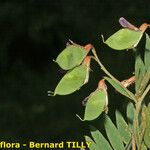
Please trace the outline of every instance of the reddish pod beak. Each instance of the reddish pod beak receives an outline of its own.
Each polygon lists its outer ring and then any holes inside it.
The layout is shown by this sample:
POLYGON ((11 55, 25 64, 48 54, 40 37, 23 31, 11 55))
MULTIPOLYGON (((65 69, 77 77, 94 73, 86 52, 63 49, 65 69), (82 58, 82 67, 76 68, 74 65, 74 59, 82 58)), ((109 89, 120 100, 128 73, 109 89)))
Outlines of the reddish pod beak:
POLYGON ((133 76, 128 79, 121 81, 121 83, 125 88, 126 86, 126 88, 135 83, 136 78, 134 77, 136 76, 133 76))
POLYGON ((92 56, 86 56, 84 59, 82 64, 84 64, 88 67, 90 67, 91 57, 92 56))
POLYGON ((101 90, 107 91, 107 87, 105 83, 105 80, 103 79, 101 79, 98 84, 98 89, 101 90))
POLYGON ((149 26, 150 28, 150 24, 144 23, 139 27, 139 30, 142 30, 140 31, 145 32, 145 31, 149 26))
POLYGON ((88 53, 93 47, 93 45, 92 44, 88 44, 84 46, 84 48, 88 53))

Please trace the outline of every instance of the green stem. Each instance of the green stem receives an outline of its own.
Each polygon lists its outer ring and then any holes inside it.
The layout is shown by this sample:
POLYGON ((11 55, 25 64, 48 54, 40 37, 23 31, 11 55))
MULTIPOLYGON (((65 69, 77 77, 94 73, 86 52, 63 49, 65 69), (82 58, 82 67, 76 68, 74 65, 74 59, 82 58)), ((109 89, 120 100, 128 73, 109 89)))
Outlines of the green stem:
POLYGON ((138 101, 135 105, 136 108, 135 109, 134 117, 133 124, 133 128, 135 141, 138 149, 139 150, 141 149, 141 141, 140 143, 141 140, 140 133, 139 118, 141 107, 141 105, 142 101, 138 101))
POLYGON ((99 58, 98 57, 98 56, 94 47, 92 49, 93 54, 95 58, 95 59, 100 66, 101 68, 105 73, 106 74, 117 83, 125 90, 134 102, 136 102, 135 97, 131 94, 129 90, 122 85, 120 81, 115 78, 104 66, 101 62, 99 58))
POLYGON ((143 101, 145 97, 150 90, 150 83, 145 90, 142 95, 139 99, 139 101, 143 101))
POLYGON ((132 132, 132 150, 136 150, 136 147, 134 135, 132 132))
POLYGON ((140 129, 141 127, 140 136, 140 140, 139 142, 142 146, 142 143, 145 131, 146 125, 146 121, 145 112, 144 111, 146 106, 145 105, 141 106, 144 107, 141 109, 143 109, 141 114, 142 118, 141 124, 140 129))

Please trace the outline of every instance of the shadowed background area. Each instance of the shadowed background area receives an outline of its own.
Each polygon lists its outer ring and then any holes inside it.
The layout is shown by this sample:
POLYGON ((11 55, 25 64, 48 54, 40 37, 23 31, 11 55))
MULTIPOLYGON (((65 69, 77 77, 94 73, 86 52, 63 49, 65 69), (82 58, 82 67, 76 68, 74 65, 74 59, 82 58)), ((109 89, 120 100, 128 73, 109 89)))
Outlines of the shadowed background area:
MULTIPOLYGON (((84 45, 91 42, 96 48, 101 60, 108 70, 120 80, 122 80, 131 76, 134 70, 134 56, 132 51, 124 51, 120 52, 112 50, 102 43, 101 34, 106 38, 122 27, 118 24, 118 19, 123 16, 133 24, 139 26, 144 22, 150 23, 150 6, 145 4, 148 1, 135 1, 124 0, 115 2, 114 0, 76 0, 72 1, 66 0, 23 0, 19 1, 15 0, 0 0, 0 119, 0 140, 27 141, 31 139, 37 141, 53 141, 70 140, 83 141, 83 135, 88 134, 88 123, 81 122, 75 115, 76 114, 83 115, 84 109, 81 104, 81 101, 93 91, 96 89, 98 80, 100 80, 104 74, 100 71, 98 66, 92 63, 91 69, 93 70, 90 77, 89 84, 83 87, 79 92, 66 96, 47 97, 47 90, 54 90, 59 81, 64 74, 57 65, 53 61, 61 51, 65 48, 66 42, 70 39, 79 44, 84 45)), ((118 109, 122 110, 123 106, 122 100, 123 98, 110 87, 109 95, 111 108, 110 109, 111 114, 114 114, 113 109, 117 107, 118 109)), ((147 32, 149 33, 149 28, 147 32)))

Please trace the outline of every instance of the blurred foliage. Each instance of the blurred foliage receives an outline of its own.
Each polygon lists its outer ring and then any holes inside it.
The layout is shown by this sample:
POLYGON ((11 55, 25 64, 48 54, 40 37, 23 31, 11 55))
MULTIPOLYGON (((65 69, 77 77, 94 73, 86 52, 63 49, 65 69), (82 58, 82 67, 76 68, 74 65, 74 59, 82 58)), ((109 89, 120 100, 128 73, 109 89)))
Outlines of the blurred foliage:
MULTIPOLYGON (((0 0, 0 115, 1 119, 0 128, 0 138, 4 140, 9 139, 9 140, 14 139, 27 140, 31 139, 48 141, 51 140, 57 140, 73 139, 80 140, 86 130, 83 125, 74 114, 81 112, 82 107, 81 102, 84 97, 89 91, 88 87, 86 87, 80 92, 80 96, 76 93, 70 96, 50 98, 47 95, 47 90, 53 89, 62 75, 57 66, 53 61, 63 48, 64 49, 66 42, 70 39, 77 43, 82 44, 92 43, 100 53, 100 57, 108 69, 121 80, 129 76, 133 70, 133 66, 129 66, 130 63, 126 63, 126 61, 133 63, 133 57, 131 52, 125 53, 112 52, 109 48, 102 44, 102 41, 100 35, 103 34, 107 37, 120 28, 116 23, 119 17, 123 16, 132 23, 138 26, 139 25, 144 22, 148 22, 150 14, 149 5, 146 5, 146 1, 137 0, 136 2, 127 0, 118 1, 110 0, 78 0, 74 1, 64 0, 9 0, 0 0), (56 77, 55 71, 58 73, 56 77), (122 75, 118 75, 120 71, 122 75)), ((88 86, 95 88, 97 84, 97 80, 103 75, 97 71, 97 75, 91 75, 92 81, 88 86)), ((114 99, 119 107, 122 97, 116 96, 114 99)), ((93 71, 98 70, 97 65, 93 71)))

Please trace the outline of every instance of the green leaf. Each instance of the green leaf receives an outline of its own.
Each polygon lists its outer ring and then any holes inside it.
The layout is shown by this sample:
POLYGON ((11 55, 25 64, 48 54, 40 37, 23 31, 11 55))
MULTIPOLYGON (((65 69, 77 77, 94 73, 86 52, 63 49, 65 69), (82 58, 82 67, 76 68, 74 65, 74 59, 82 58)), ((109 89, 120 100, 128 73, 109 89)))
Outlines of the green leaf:
POLYGON ((145 70, 146 72, 145 67, 143 61, 140 54, 137 52, 135 63, 135 76, 136 80, 135 85, 136 92, 140 89, 141 83, 143 78, 145 74, 145 70))
POLYGON ((127 106, 127 114, 128 124, 131 130, 132 130, 133 125, 134 113, 134 108, 135 110, 133 103, 129 102, 127 106))
POLYGON ((146 34, 146 41, 145 50, 145 54, 144 58, 146 70, 149 71, 150 69, 150 38, 148 34, 146 34))
POLYGON ((143 32, 141 31, 130 30, 130 29, 125 28, 123 29, 122 29, 115 33, 111 36, 105 41, 106 44, 113 49, 117 50, 121 50, 128 49, 136 47, 140 40, 143 34, 143 32))
POLYGON ((149 148, 150 148, 150 105, 149 103, 148 108, 145 108, 145 112, 146 122, 146 127, 145 131, 144 138, 145 145, 149 148))
POLYGON ((121 85, 112 79, 108 77, 103 77, 118 91, 118 92, 127 97, 131 99, 132 100, 133 100, 134 94, 127 89, 125 91, 125 87, 122 86, 124 85, 121 85), (130 96, 131 95, 132 95, 132 97, 130 96), (127 93, 127 91, 128 91, 128 92, 127 93), (130 93, 130 95, 129 94, 130 93))
POLYGON ((99 129, 98 131, 95 127, 91 126, 90 125, 91 134, 96 144, 99 149, 97 149, 98 150, 100 149, 105 150, 112 150, 112 149, 109 143, 105 138, 99 131, 99 129))
POLYGON ((141 145, 141 150, 147 150, 147 148, 143 142, 141 145))
POLYGON ((128 126, 124 119, 119 111, 116 111, 116 121, 118 130, 122 138, 122 141, 126 144, 128 144, 131 138, 131 134, 128 126))
POLYGON ((112 122, 110 118, 107 116, 106 115, 106 120, 104 126, 105 124, 105 127, 106 133, 111 144, 113 148, 113 149, 118 150, 124 150, 124 144, 123 146, 121 135, 120 136, 119 132, 115 126, 112 122))
POLYGON ((87 67, 85 65, 81 65, 77 67, 70 71, 61 79, 56 88, 54 92, 54 97, 56 94, 61 95, 65 95, 70 94, 80 89, 80 87, 84 85, 84 80, 85 82, 87 72, 85 71, 87 71, 87 67))
POLYGON ((73 45, 69 45, 71 46, 67 46, 58 56, 56 60, 56 61, 61 68, 65 70, 69 70, 81 64, 81 63, 86 56, 87 55, 87 51, 83 48, 81 46, 73 45))
POLYGON ((92 142, 89 149, 92 150, 99 150, 99 148, 97 144, 88 136, 85 136, 86 143, 87 142, 92 142))
POLYGON ((105 103, 107 99, 107 93, 105 91, 97 89, 97 90, 92 93, 91 94, 86 104, 85 112, 84 116, 84 120, 93 120, 95 119, 104 111, 105 103))

